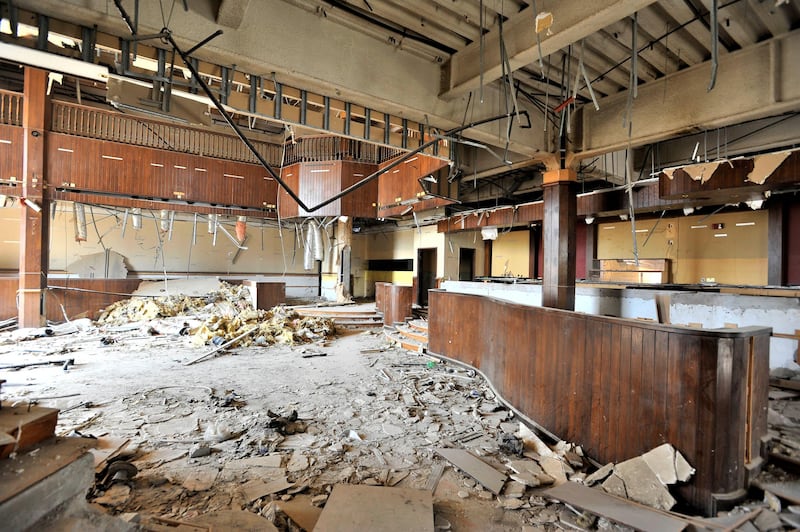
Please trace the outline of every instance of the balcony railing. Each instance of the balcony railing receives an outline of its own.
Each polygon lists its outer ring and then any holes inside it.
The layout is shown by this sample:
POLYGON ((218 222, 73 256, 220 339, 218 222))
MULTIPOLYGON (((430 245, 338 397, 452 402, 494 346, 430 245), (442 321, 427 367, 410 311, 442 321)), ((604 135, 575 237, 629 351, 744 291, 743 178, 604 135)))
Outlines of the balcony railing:
POLYGON ((9 125, 22 126, 22 107, 23 95, 19 93, 0 89, 0 123, 9 125))

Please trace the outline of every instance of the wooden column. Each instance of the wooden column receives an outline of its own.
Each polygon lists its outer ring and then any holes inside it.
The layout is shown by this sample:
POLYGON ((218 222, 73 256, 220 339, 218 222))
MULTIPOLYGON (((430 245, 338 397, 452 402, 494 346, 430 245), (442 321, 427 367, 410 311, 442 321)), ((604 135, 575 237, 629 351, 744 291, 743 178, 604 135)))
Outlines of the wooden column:
POLYGON ((528 275, 530 279, 535 279, 539 277, 539 255, 541 251, 541 235, 540 226, 538 225, 532 225, 529 229, 529 271, 528 275))
POLYGON ((23 200, 20 204, 20 251, 18 305, 18 327, 38 327, 44 325, 45 319, 44 291, 47 285, 49 238, 49 206, 45 192, 45 153, 46 131, 49 107, 49 99, 46 94, 47 72, 26 66, 24 75, 23 128, 24 133, 23 150, 23 175, 22 186, 23 200))
POLYGON ((544 202, 543 232, 544 236, 544 262, 542 300, 543 306, 570 310, 574 310, 575 294, 576 235, 577 199, 574 184, 576 180, 576 171, 568 169, 545 171, 543 178, 544 202))
POLYGON ((768 284, 777 286, 786 285, 786 237, 787 209, 784 203, 776 198, 768 202, 768 284))

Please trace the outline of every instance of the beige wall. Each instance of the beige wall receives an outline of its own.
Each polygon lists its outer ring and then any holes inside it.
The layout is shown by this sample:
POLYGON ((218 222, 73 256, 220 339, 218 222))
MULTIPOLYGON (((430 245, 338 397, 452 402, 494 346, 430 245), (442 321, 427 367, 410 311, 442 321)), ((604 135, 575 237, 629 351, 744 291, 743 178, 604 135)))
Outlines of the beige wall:
MULTIPOLYGON (((144 212, 142 229, 134 231, 130 216, 123 237, 122 232, 123 213, 110 211, 101 207, 86 208, 87 230, 87 242, 75 242, 74 218, 71 204, 59 202, 51 226, 50 271, 71 273, 70 266, 82 257, 103 251, 103 246, 123 255, 130 274, 160 272, 177 273, 212 273, 221 274, 252 273, 276 274, 287 273, 308 273, 303 268, 303 248, 299 245, 295 253, 295 233, 293 228, 283 230, 283 240, 277 228, 258 226, 256 219, 248 222, 246 250, 242 250, 234 264, 233 259, 237 249, 222 231, 218 231, 216 245, 212 245, 213 236, 208 233, 206 218, 198 215, 196 244, 192 245, 193 221, 184 214, 176 214, 171 241, 157 229, 153 213, 144 212), (97 230, 92 222, 92 210, 97 230), (159 235, 163 243, 159 245, 159 235)), ((19 242, 19 206, 0 208, 0 220, 3 234, 0 240, 0 269, 18 271, 19 242)), ((328 239, 324 239, 326 255, 323 271, 330 271, 328 239)), ((234 218, 226 218, 225 228, 235 237, 234 218)))
MULTIPOLYGON (((710 216, 704 213, 662 220, 645 246, 649 231, 656 224, 656 220, 636 221, 637 237, 640 258, 665 258, 671 260, 672 282, 683 284, 699 283, 703 280, 726 284, 766 285, 768 276, 768 214, 766 210, 714 214, 710 216), (713 224, 723 224, 724 228, 717 230, 713 229, 713 224)), ((599 223, 597 253, 598 259, 627 259, 634 257, 630 222, 599 223)))
POLYGON ((513 231, 504 233, 501 231, 492 245, 492 253, 491 276, 499 276, 528 277, 529 273, 529 254, 530 238, 529 231, 513 231))

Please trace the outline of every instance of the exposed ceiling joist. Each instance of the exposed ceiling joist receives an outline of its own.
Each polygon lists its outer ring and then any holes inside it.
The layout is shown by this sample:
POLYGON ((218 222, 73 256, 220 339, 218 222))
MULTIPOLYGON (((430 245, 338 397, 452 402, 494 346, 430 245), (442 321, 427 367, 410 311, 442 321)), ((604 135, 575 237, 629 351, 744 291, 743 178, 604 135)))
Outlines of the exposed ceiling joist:
POLYGON ((672 74, 657 82, 642 85, 633 106, 631 135, 621 126, 628 98, 626 93, 606 97, 600 101, 600 112, 586 105, 575 114, 576 130, 579 134, 577 152, 570 157, 580 159, 630 146, 637 146, 666 139, 695 130, 709 129, 796 110, 800 105, 800 75, 790 51, 800 49, 800 29, 777 38, 720 57, 718 81, 714 91, 706 91, 710 74, 710 62, 699 64, 672 74))
MULTIPOLYGON (((554 21, 550 34, 543 32, 539 34, 542 55, 546 56, 568 46, 616 21, 626 17, 651 4, 655 0, 605 0, 590 2, 579 0, 564 0, 551 7, 554 21)), ((481 51, 480 42, 474 42, 454 54, 444 67, 443 77, 448 83, 443 89, 442 97, 451 98, 479 87, 481 82, 488 83, 501 78, 503 69, 500 54, 500 38, 498 29, 485 34, 484 43, 484 61, 480 61, 481 51), (481 80, 481 66, 483 66, 483 77, 481 80)), ((535 14, 532 6, 511 17, 504 25, 504 39, 512 70, 537 61, 539 56, 539 48, 534 27, 535 14)))

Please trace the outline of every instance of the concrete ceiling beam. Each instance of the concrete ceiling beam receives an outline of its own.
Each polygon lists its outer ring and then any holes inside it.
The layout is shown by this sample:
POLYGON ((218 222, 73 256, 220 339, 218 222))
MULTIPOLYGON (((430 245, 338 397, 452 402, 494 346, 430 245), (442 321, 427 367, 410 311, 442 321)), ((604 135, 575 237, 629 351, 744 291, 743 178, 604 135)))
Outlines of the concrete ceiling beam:
MULTIPOLYGON (((552 6, 553 22, 550 34, 543 32, 539 34, 543 57, 553 53, 651 4, 655 0, 564 0, 552 6)), ((535 13, 532 6, 512 16, 504 24, 503 36, 512 70, 537 61, 539 56, 537 36, 534 30, 535 13)), ((481 80, 481 42, 474 42, 453 55, 448 63, 443 66, 442 78, 446 81, 442 90, 444 98, 452 98, 479 87, 481 80)), ((483 82, 487 83, 499 79, 502 74, 499 27, 485 34, 484 43, 483 82)))
POLYGON ((235 29, 240 27, 251 0, 221 0, 217 13, 216 19, 218 24, 226 27, 235 29))
POLYGON ((570 162, 631 146, 635 147, 689 133, 800 110, 800 71, 796 68, 800 46, 800 29, 780 37, 720 56, 717 80, 714 90, 708 92, 711 68, 710 62, 696 65, 639 87, 638 97, 633 104, 630 137, 627 128, 622 126, 628 97, 627 91, 601 99, 599 112, 587 104, 574 113, 576 142, 568 158, 570 162))

